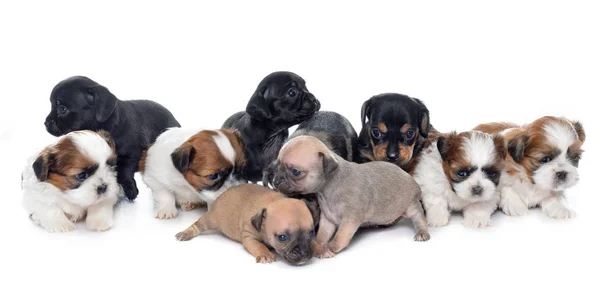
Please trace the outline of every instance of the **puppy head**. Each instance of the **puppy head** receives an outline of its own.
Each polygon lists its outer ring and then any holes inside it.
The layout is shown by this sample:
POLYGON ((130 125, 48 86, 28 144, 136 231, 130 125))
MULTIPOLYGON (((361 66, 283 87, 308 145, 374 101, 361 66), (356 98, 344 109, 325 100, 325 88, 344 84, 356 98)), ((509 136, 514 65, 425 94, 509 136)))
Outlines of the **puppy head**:
POLYGON ((275 249, 277 253, 289 262, 296 265, 304 264, 312 258, 312 250, 311 243, 315 235, 313 219, 311 212, 303 200, 284 198, 269 204, 268 206, 260 210, 257 214, 252 217, 251 222, 254 227, 262 236, 262 240, 275 249))
POLYGON ((68 134, 63 137, 55 144, 46 148, 33 163, 33 169, 39 181, 50 183, 61 191, 70 202, 82 206, 88 206, 108 195, 116 193, 119 189, 116 179, 116 154, 114 144, 109 134, 103 131, 97 133, 92 131, 76 131, 68 134))
POLYGON ((80 76, 75 76, 66 79, 58 83, 53 89, 50 97, 51 107, 51 111, 46 119, 45 124, 47 131, 54 136, 58 136, 66 134, 72 131, 83 130, 97 130, 113 113, 117 105, 117 98, 105 87, 86 77, 80 76))
POLYGON ((237 131, 229 129, 222 129, 218 130, 204 130, 197 133, 176 149, 171 154, 172 163, 194 189, 199 192, 204 190, 215 191, 221 189, 224 184, 226 188, 238 181, 238 175, 245 164, 244 149, 242 138, 237 131))
POLYGON ((546 116, 537 120, 521 129, 514 129, 505 133, 509 153, 514 161, 524 167, 530 179, 537 187, 547 190, 560 191, 574 186, 579 181, 578 168, 579 161, 583 152, 582 147, 586 136, 581 123, 563 118, 546 116))
POLYGON ((314 137, 310 136, 297 136, 286 143, 281 149, 276 163, 271 165, 265 174, 269 176, 265 179, 272 184, 275 189, 285 194, 307 194, 316 193, 321 184, 330 179, 339 166, 338 161, 333 153, 321 141, 314 137))
POLYGON ((471 131, 458 134, 454 132, 446 136, 439 137, 437 141, 437 146, 442 157, 443 167, 445 173, 453 188, 453 190, 459 197, 472 203, 475 202, 490 200, 496 192, 507 151, 502 137, 489 134, 477 131, 471 131))
POLYGON ((363 126, 360 141, 363 146, 370 146, 373 152, 372 155, 365 155, 373 161, 387 161, 400 166, 407 164, 412 159, 415 146, 426 139, 430 130, 429 116, 429 112, 425 105, 418 99, 399 94, 390 94, 392 93, 374 96, 365 102, 362 107, 361 116, 363 126))
POLYGON ((263 79, 252 96, 247 106, 246 111, 254 119, 261 122, 269 122, 281 127, 290 127, 307 119, 320 109, 320 102, 308 90, 302 77, 290 72, 274 72, 263 79))

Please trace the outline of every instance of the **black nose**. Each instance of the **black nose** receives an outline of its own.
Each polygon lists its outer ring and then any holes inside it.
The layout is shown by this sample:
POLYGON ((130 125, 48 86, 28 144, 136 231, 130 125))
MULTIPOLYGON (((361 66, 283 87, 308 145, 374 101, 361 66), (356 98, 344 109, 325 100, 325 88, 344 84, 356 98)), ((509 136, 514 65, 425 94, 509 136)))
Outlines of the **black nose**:
POLYGON ((387 154, 387 160, 391 162, 396 162, 398 160, 399 156, 397 152, 392 152, 387 154))
POLYGON ((46 128, 50 128, 55 122, 54 120, 47 119, 49 120, 46 120, 44 124, 45 124, 46 128))
POLYGON ((97 192, 98 194, 102 194, 106 192, 107 188, 107 185, 105 184, 103 184, 97 187, 97 192))
POLYGON ((277 178, 278 179, 274 179, 273 182, 273 187, 276 187, 274 188, 278 187, 281 182, 281 180, 277 178))
POLYGON ((562 171, 560 171, 556 173, 556 176, 558 180, 562 181, 566 180, 567 176, 568 176, 568 172, 562 171))
POLYGON ((475 195, 479 196, 480 195, 483 193, 483 188, 480 186, 475 186, 473 187, 472 188, 472 194, 475 195))

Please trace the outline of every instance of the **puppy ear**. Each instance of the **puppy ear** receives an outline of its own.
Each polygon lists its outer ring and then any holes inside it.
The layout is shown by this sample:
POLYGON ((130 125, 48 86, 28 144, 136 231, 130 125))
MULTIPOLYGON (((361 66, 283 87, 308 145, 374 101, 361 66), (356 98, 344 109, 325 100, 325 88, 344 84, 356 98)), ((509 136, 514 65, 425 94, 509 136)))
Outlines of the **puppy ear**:
POLYGON ((524 156, 527 143, 529 139, 530 138, 526 135, 524 134, 520 134, 508 141, 507 146, 508 153, 510 154, 512 158, 515 162, 520 163, 523 161, 524 156))
POLYGON ((313 226, 316 227, 318 226, 320 220, 320 216, 321 210, 320 212, 320 207, 316 198, 316 196, 312 196, 314 197, 306 197, 302 198, 310 212, 313 219, 313 226))
POLYGON ((174 166, 180 173, 184 173, 187 169, 192 160, 195 155, 196 151, 194 147, 189 143, 185 143, 179 147, 171 153, 171 158, 174 166))
POLYGON ((585 142, 586 136, 583 126, 580 121, 572 121, 573 126, 578 136, 578 137, 581 142, 585 142))
POLYGON ((337 169, 339 165, 337 161, 333 156, 327 155, 321 152, 317 153, 322 160, 323 170, 324 176, 328 177, 337 169))
POLYGON ((419 131, 422 137, 427 137, 430 130, 430 123, 429 112, 427 108, 422 101, 416 98, 412 98, 420 105, 419 111, 420 123, 419 127, 419 131))
POLYGON ((54 155, 49 152, 43 152, 34 162, 32 166, 35 174, 38 180, 42 182, 46 181, 48 178, 49 168, 54 158, 54 155))
POLYGON ((251 218, 251 223, 255 229, 259 232, 261 232, 262 227, 262 223, 263 221, 266 217, 266 208, 264 208, 251 218))
POLYGON ((97 133, 106 141, 113 151, 116 151, 116 146, 114 141, 109 132, 108 132, 104 130, 99 130, 97 133))
POLYGON ((456 140, 457 135, 457 131, 453 131, 446 136, 442 136, 438 137, 437 142, 437 147, 443 160, 446 160, 449 152, 452 147, 452 143, 456 140))
POLYGON ((98 122, 101 123, 105 122, 113 113, 116 108, 118 99, 105 87, 101 85, 97 85, 88 89, 88 94, 93 96, 93 103, 95 111, 95 117, 98 122))
POLYGON ((363 103, 361 110, 361 119, 362 127, 364 128, 366 121, 367 115, 369 115, 371 111, 370 107, 371 109, 372 98, 363 103))
POLYGON ((250 99, 246 108, 247 113, 258 121, 263 121, 272 117, 272 114, 269 107, 264 95, 267 89, 267 86, 263 86, 258 88, 255 92, 250 99))
POLYGON ((495 144, 495 149, 497 154, 501 159, 501 160, 505 159, 508 152, 506 146, 504 142, 504 138, 501 136, 496 134, 496 135, 493 136, 494 146, 495 144))

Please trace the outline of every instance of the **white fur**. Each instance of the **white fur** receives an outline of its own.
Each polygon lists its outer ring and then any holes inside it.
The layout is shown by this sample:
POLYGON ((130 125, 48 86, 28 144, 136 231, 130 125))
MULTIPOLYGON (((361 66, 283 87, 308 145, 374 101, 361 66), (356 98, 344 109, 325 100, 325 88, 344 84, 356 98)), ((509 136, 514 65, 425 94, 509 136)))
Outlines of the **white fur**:
MULTIPOLYGON (((233 179, 230 175, 223 186, 217 191, 197 191, 191 186, 180 172, 174 167, 170 154, 191 137, 204 129, 170 128, 159 136, 153 145, 148 149, 146 159, 145 170, 143 173, 143 180, 152 191, 154 200, 154 207, 155 217, 159 219, 168 219, 176 217, 178 213, 176 205, 193 204, 206 202, 210 208, 213 201, 227 189, 240 183, 240 181, 233 179)), ((234 165, 235 152, 228 138, 221 131, 215 131, 219 134, 213 137, 222 154, 227 159, 234 165)))
POLYGON ((508 166, 507 169, 512 168, 519 172, 514 175, 509 175, 503 172, 500 182, 499 187, 501 194, 500 208, 505 214, 513 216, 519 216, 528 214, 528 209, 540 205, 544 213, 552 218, 567 219, 575 216, 574 212, 570 210, 563 191, 575 185, 579 179, 578 169, 567 158, 567 153, 568 147, 579 138, 573 126, 569 123, 554 121, 544 126, 544 131, 548 140, 549 144, 556 148, 560 149, 561 153, 551 161, 541 166, 533 173, 534 185, 527 176, 526 170, 521 166, 517 164, 508 166), (559 183, 555 181, 555 174, 560 171, 564 171, 568 173, 567 180, 559 183))
POLYGON ((477 165, 479 169, 462 182, 454 184, 454 190, 451 182, 445 175, 442 165, 442 159, 435 142, 423 150, 413 176, 416 181, 420 186, 422 191, 422 200, 426 214, 428 225, 434 227, 444 226, 448 224, 451 211, 462 211, 464 216, 463 225, 470 228, 483 228, 491 225, 491 215, 497 208, 498 202, 500 197, 493 182, 484 177, 481 168, 492 163, 495 155, 494 144, 491 136, 483 133, 473 133, 472 137, 464 141, 465 155, 473 165, 477 165), (475 185, 480 185, 485 189, 480 197, 472 197, 471 187, 475 185))
POLYGON ((76 227, 74 222, 81 220, 85 217, 87 226, 90 230, 101 231, 107 230, 113 226, 113 208, 122 194, 116 178, 116 172, 110 167, 106 165, 106 161, 110 158, 113 152, 107 142, 95 132, 84 131, 70 133, 58 139, 52 146, 65 137, 71 138, 79 150, 99 165, 98 169, 76 189, 61 192, 58 188, 47 182, 40 182, 36 176, 33 168, 33 164, 43 149, 31 156, 28 160, 22 174, 23 204, 33 221, 50 232, 62 232, 73 231, 76 227), (107 191, 99 196, 96 191, 98 185, 107 184, 107 191))

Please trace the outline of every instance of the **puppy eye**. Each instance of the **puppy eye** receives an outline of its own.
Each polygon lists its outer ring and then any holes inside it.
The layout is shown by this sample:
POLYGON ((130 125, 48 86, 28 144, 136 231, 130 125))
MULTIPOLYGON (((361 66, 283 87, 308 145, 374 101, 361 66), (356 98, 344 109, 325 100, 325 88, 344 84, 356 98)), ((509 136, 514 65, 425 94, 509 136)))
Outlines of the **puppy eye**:
POLYGON ((543 164, 544 164, 549 162, 553 160, 552 159, 550 156, 546 156, 542 158, 538 161, 543 164))
POLYGON ((288 96, 293 97, 297 96, 298 92, 296 88, 290 88, 287 93, 288 96))
POLYGON ((460 178, 465 178, 469 175, 468 174, 467 170, 461 170, 457 172, 456 171, 456 175, 460 178))
POLYGON ((312 230, 309 232, 309 236, 312 238, 316 237, 315 236, 315 232, 316 231, 312 230))
POLYGON ((286 242, 288 240, 288 236, 284 234, 280 235, 277 236, 278 241, 282 242, 286 242))
POLYGON ((499 172, 495 170, 487 170, 487 172, 484 168, 484 171, 488 177, 489 178, 496 178, 498 176, 499 172))
POLYGON ((62 115, 67 113, 68 109, 63 105, 59 105, 57 108, 57 111, 59 115, 62 115))
POLYGON ((383 135, 378 128, 372 128, 371 133, 373 138, 377 139, 381 139, 383 135))
POLYGON ((76 175, 75 174, 75 178, 79 181, 84 181, 88 176, 87 172, 82 172, 80 173, 76 175))
POLYGON ((292 169, 292 174, 295 176, 300 176, 302 172, 300 170, 296 169, 292 169))
POLYGON ((411 139, 415 136, 415 132, 414 130, 411 130, 407 131, 405 135, 406 139, 411 139))
POLYGON ((220 174, 216 173, 212 173, 214 174, 211 174, 208 176, 209 180, 214 181, 218 180, 220 178, 220 174))

